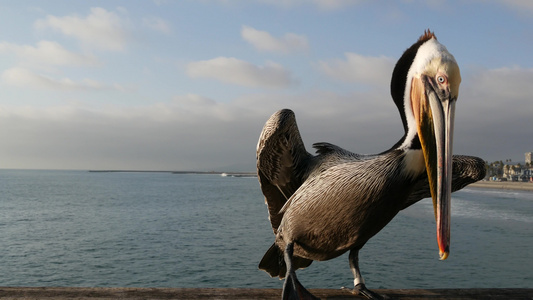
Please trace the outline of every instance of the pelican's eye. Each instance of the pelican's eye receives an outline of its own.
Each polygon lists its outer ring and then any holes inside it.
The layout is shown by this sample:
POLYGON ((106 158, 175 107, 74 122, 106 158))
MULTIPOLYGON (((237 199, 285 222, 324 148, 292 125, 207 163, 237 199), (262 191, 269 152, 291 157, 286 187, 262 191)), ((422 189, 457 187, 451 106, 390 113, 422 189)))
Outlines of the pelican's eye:
POLYGON ((446 78, 443 76, 438 76, 437 79, 440 84, 444 84, 446 82, 446 78))

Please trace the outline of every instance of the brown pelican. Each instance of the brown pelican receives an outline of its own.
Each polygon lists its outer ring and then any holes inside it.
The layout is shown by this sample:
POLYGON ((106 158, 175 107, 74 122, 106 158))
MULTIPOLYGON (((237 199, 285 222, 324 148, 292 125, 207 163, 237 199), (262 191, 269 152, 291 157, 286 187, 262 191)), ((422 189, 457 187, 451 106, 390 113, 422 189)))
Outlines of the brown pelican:
POLYGON ((390 150, 374 155, 356 154, 329 143, 317 143, 312 146, 318 150, 316 156, 307 152, 300 136, 294 114, 291 110, 283 109, 273 114, 263 128, 257 147, 257 160, 258 176, 268 207, 269 217, 275 236, 275 242, 266 253, 258 266, 273 276, 286 277, 283 289, 283 299, 300 298, 316 299, 298 281, 295 270, 309 266, 314 259, 320 261, 334 258, 348 251, 350 267, 354 276, 354 293, 373 299, 380 299, 379 295, 367 289, 358 266, 358 253, 368 240, 386 226, 399 211, 426 197, 432 197, 434 206, 437 229, 437 241, 441 260, 446 259, 449 253, 450 235, 450 193, 483 178, 485 174, 484 161, 477 157, 463 156, 452 156, 452 143, 455 105, 461 80, 459 68, 454 58, 428 29, 420 39, 404 52, 394 68, 391 83, 392 97, 399 110, 405 131, 404 135, 390 150))

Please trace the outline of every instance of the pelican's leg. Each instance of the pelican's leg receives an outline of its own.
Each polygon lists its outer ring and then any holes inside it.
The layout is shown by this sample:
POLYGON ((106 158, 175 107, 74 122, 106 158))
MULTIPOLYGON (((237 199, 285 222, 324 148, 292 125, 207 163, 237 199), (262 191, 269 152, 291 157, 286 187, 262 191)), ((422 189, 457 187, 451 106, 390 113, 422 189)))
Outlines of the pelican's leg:
POLYGON ((369 299, 385 299, 380 295, 373 292, 366 288, 364 280, 360 272, 359 268, 358 259, 358 255, 359 249, 353 249, 350 251, 349 258, 350 268, 354 276, 354 286, 353 293, 356 294, 361 295, 369 299))
POLYGON ((312 300, 316 300, 320 299, 314 296, 301 285, 296 276, 295 270, 292 263, 294 246, 293 241, 287 244, 284 254, 284 258, 287 268, 286 278, 283 287, 282 300, 300 300, 305 299, 312 300))

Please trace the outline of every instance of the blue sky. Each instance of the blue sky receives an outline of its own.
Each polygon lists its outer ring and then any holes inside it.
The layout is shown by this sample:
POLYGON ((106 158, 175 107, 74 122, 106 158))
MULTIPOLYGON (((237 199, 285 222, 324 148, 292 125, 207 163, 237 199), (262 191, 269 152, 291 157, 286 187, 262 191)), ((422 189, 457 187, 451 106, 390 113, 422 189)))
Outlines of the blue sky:
POLYGON ((459 1, 241 0, 159 1, 0 1, 0 139, 0 168, 212 170, 254 170, 255 146, 264 122, 279 108, 293 108, 309 152, 311 143, 327 141, 358 153, 376 153, 389 149, 402 135, 401 121, 389 93, 389 84, 393 66, 404 50, 416 41, 426 28, 430 28, 459 62, 463 78, 456 113, 454 153, 480 156, 488 161, 512 159, 523 162, 525 151, 533 151, 532 105, 533 84, 533 1, 459 1))

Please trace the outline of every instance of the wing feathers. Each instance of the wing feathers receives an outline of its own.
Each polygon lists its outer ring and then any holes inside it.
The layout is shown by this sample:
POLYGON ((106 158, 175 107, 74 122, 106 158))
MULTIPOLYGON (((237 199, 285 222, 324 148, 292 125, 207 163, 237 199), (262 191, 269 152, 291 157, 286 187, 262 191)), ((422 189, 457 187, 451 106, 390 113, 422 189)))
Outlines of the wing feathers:
MULTIPOLYGON (((457 155, 453 155, 452 180, 452 192, 458 191, 468 185, 483 179, 486 173, 485 162, 480 158, 471 156, 457 155)), ((411 195, 402 209, 404 209, 413 204, 425 198, 431 197, 427 175, 424 174, 422 179, 416 184, 411 195)))
POLYGON ((257 150, 257 163, 258 175, 261 186, 269 212, 269 216, 273 230, 276 232, 283 215, 280 211, 283 206, 290 197, 299 187, 305 179, 308 159, 313 156, 306 151, 297 126, 294 114, 291 110, 283 109, 273 114, 265 124, 258 143, 257 150))

